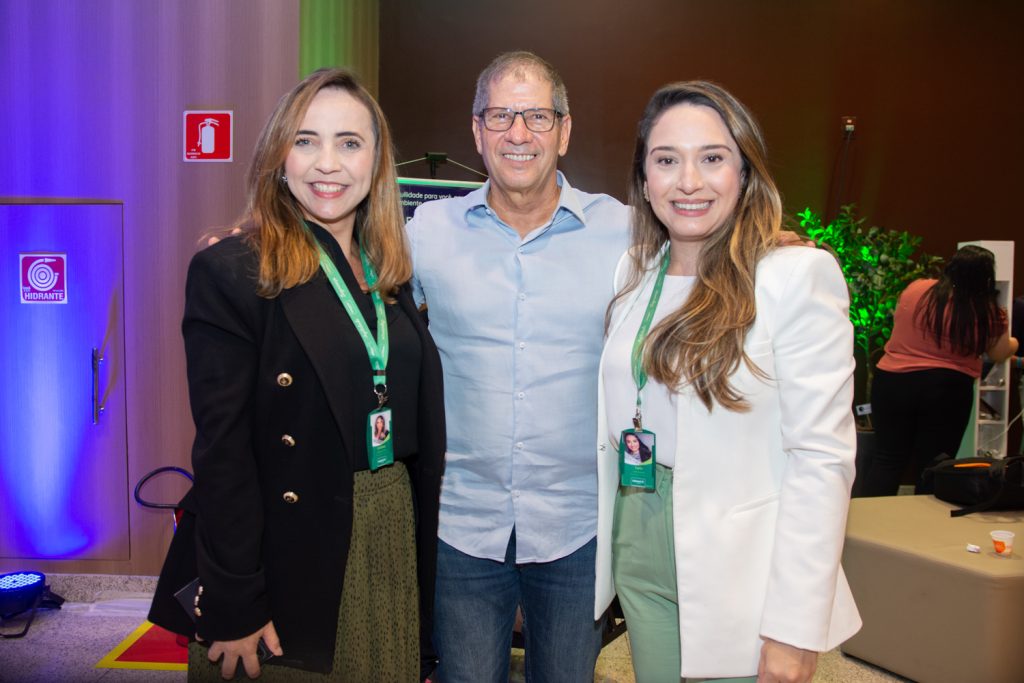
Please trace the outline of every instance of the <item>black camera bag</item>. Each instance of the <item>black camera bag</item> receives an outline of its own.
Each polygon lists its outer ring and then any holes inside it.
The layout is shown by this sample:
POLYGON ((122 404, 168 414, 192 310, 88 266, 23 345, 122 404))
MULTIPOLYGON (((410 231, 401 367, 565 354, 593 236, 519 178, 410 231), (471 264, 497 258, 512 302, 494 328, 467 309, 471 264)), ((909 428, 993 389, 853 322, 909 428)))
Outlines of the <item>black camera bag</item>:
POLYGON ((977 512, 992 510, 1024 510, 1024 456, 1014 456, 1001 459, 982 457, 956 459, 943 455, 939 461, 924 471, 925 485, 930 486, 934 495, 941 500, 963 506, 959 509, 951 511, 951 517, 957 517, 977 512))

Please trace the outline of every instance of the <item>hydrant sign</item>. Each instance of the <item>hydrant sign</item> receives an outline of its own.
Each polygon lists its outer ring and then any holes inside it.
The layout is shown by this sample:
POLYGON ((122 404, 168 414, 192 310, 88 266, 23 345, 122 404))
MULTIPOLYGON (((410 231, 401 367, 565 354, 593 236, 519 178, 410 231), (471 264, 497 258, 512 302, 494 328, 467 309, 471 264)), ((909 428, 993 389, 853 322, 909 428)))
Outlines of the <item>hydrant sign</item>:
POLYGON ((183 160, 187 162, 231 162, 233 157, 233 147, 232 111, 209 111, 185 110, 183 119, 184 123, 183 137, 184 151, 183 160))
POLYGON ((67 304, 67 286, 66 282, 67 264, 67 253, 19 253, 21 277, 21 304, 67 304))

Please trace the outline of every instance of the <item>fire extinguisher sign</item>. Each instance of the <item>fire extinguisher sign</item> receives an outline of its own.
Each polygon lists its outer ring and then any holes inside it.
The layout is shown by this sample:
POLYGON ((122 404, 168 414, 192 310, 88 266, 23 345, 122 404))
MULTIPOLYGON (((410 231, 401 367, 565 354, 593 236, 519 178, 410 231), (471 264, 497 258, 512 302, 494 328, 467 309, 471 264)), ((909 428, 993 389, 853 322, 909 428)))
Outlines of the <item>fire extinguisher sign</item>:
POLYGON ((183 160, 187 162, 231 162, 233 157, 233 112, 224 110, 213 111, 209 110, 185 110, 183 118, 183 160))

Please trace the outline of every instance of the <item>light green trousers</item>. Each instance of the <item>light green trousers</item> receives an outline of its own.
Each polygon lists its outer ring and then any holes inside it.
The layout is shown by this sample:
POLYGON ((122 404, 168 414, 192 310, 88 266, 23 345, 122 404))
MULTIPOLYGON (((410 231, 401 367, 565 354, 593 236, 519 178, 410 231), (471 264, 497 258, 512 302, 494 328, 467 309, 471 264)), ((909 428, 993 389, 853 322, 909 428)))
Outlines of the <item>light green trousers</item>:
POLYGON ((613 526, 612 555, 613 578, 627 624, 634 671, 637 683, 697 683, 703 681, 715 681, 739 683, 754 683, 757 677, 711 679, 680 679, 680 640, 672 513, 672 469, 656 465, 656 491, 650 492, 642 489, 620 487, 616 497, 613 526))

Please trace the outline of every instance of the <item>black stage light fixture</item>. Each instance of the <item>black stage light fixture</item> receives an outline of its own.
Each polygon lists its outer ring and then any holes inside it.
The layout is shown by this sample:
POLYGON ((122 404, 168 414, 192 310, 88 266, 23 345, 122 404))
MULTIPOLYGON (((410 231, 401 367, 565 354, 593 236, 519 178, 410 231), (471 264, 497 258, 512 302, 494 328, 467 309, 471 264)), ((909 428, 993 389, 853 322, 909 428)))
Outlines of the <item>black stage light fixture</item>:
POLYGON ((50 591, 46 583, 44 574, 32 571, 23 571, 0 574, 0 625, 31 609, 23 629, 19 632, 10 634, 0 633, 1 638, 20 638, 27 633, 37 610, 41 607, 59 609, 64 599, 50 591))

